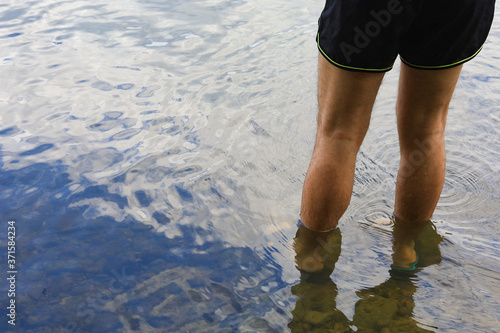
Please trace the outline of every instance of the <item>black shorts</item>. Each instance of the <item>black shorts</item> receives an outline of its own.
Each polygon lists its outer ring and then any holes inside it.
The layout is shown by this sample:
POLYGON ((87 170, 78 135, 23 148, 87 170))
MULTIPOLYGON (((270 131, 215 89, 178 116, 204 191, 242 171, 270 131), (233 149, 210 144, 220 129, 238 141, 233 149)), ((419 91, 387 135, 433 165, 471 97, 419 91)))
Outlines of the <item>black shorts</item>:
POLYGON ((491 27, 494 13, 495 0, 328 0, 320 17, 317 38, 318 47, 323 56, 334 65, 349 70, 382 72, 390 70, 398 54, 403 62, 412 67, 422 69, 436 69, 447 68, 461 64, 471 59, 479 53, 491 27))

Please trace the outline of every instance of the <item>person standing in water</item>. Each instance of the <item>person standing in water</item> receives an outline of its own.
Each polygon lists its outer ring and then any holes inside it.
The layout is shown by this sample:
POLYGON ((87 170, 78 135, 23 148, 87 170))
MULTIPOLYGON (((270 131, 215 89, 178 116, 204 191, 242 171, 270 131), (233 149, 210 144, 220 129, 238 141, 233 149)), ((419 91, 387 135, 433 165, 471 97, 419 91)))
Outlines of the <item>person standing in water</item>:
POLYGON ((494 14, 495 0, 327 0, 319 21, 317 40, 319 51, 318 80, 318 127, 314 149, 303 187, 300 221, 308 228, 315 231, 328 231, 336 228, 339 220, 349 205, 353 187, 356 157, 369 125, 373 105, 385 72, 390 71, 398 54, 402 60, 396 109, 401 158, 396 182, 394 216, 406 221, 417 222, 429 220, 434 212, 443 187, 445 170, 444 132, 448 108, 463 64, 478 54, 489 32, 494 14))

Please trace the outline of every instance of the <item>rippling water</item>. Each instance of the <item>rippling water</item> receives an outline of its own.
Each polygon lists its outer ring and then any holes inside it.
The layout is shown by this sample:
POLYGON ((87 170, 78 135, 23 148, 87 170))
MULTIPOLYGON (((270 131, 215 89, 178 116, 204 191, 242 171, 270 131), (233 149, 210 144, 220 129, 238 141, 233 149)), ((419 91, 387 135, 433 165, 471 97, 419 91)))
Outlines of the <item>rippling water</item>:
MULTIPOLYGON (((0 331, 45 332, 311 332, 384 331, 495 332, 499 326, 500 241, 499 176, 500 70, 499 65, 500 26, 495 22, 487 45, 477 58, 465 65, 450 110, 447 131, 447 179, 432 225, 418 241, 420 262, 417 274, 400 279, 391 272, 391 227, 376 222, 391 215, 398 156, 394 111, 398 66, 385 77, 374 111, 372 124, 359 155, 352 204, 340 224, 342 244, 331 279, 320 285, 301 280, 295 265, 293 245, 302 184, 313 146, 316 108, 316 21, 324 3, 311 1, 277 2, 232 0, 188 1, 42 1, 0 4, 0 157, 0 217, 4 236, 9 219, 16 222, 16 327, 7 324, 7 310, 1 314, 0 331), (372 312, 374 308, 385 309, 385 314, 372 312)), ((8 304, 6 279, 1 280, 2 305, 8 304)), ((7 238, 2 236, 2 249, 7 252, 7 238)))

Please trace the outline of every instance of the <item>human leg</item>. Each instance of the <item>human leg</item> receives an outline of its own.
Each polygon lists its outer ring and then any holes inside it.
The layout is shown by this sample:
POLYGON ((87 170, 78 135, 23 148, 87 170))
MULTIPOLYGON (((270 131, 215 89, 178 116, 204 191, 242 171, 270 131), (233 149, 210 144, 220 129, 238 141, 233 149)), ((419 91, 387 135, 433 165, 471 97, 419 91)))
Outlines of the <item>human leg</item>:
POLYGON ((444 134, 448 107, 460 73, 462 65, 440 70, 424 70, 412 68, 403 63, 401 69, 397 104, 396 108, 401 157, 396 186, 395 215, 400 218, 409 221, 424 221, 430 219, 436 206, 443 187, 445 170, 444 134))
POLYGON ((331 64, 320 54, 318 70, 318 102, 319 106, 317 135, 312 158, 307 173, 302 194, 301 217, 303 223, 312 230, 322 231, 332 229, 337 226, 338 221, 348 207, 352 193, 356 156, 368 128, 372 109, 384 73, 366 73, 343 70, 331 64))
POLYGON ((413 270, 418 261, 418 257, 415 248, 415 240, 425 225, 432 223, 429 221, 406 221, 394 216, 393 219, 393 252, 392 256, 393 260, 392 268, 402 270, 413 270))

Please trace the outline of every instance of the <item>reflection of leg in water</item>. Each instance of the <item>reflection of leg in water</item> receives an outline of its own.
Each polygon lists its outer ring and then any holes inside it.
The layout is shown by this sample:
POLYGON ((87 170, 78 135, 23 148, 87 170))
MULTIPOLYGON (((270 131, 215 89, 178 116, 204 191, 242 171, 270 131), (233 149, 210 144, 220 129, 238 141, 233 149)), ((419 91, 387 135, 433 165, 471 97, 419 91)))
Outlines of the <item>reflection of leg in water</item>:
POLYGON ((353 321, 359 332, 428 332, 430 331, 420 329, 412 316, 413 312, 414 304, 413 296, 417 288, 412 280, 416 277, 411 273, 397 271, 393 271, 390 278, 383 283, 373 288, 364 289, 356 293, 361 299, 356 303, 353 321))
POLYGON ((300 224, 295 240, 294 247, 296 251, 296 259, 297 267, 301 274, 301 281, 292 287, 291 291, 298 299, 295 308, 292 312, 293 318, 288 326, 293 333, 326 332, 332 331, 337 332, 351 332, 349 321, 345 315, 336 308, 336 298, 338 291, 336 284, 331 280, 330 276, 339 257, 341 250, 341 234, 339 229, 326 232, 315 232, 300 224))
POLYGON ((352 332, 348 318, 336 307, 336 298, 338 293, 338 289, 334 282, 330 280, 317 284, 301 280, 301 282, 292 287, 292 292, 298 299, 294 310, 292 310, 293 319, 288 325, 292 333, 331 332, 352 332))
POLYGON ((390 277, 387 281, 375 287, 361 290, 356 293, 361 299, 356 303, 353 321, 359 332, 434 332, 420 327, 413 317, 414 301, 413 296, 417 289, 416 283, 418 270, 423 267, 439 263, 441 259, 439 247, 442 237, 438 235, 431 221, 427 221, 419 224, 410 224, 396 218, 393 232, 394 242, 394 253, 393 258, 394 262, 391 266, 390 277), (409 269, 418 257, 415 269, 409 269))

